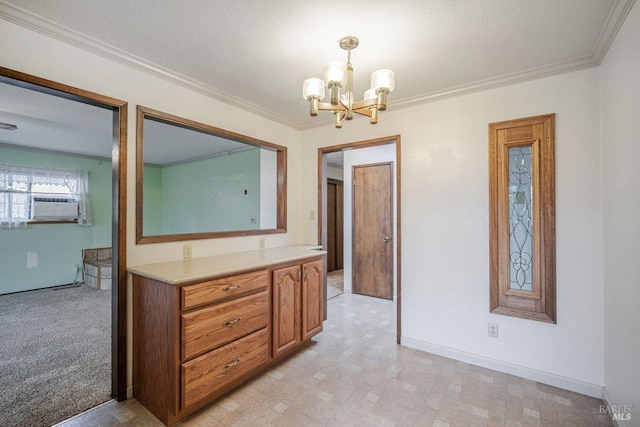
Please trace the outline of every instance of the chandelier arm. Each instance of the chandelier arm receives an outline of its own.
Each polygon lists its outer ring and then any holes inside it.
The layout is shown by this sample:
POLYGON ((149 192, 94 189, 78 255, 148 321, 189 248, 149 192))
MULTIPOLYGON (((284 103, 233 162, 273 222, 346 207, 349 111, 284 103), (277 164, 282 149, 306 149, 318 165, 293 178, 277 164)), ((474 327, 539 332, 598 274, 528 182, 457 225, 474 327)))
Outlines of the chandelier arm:
POLYGON ((318 110, 327 111, 346 111, 345 107, 341 105, 334 105, 330 103, 324 102, 319 102, 318 105, 318 110))
POLYGON ((367 100, 364 100, 356 102, 354 102, 352 107, 354 111, 356 110, 360 110, 364 108, 369 108, 377 105, 377 99, 371 99, 367 100))
POLYGON ((371 117, 372 115, 372 113, 370 109, 368 108, 362 108, 364 109, 353 110, 353 112, 364 116, 371 117))

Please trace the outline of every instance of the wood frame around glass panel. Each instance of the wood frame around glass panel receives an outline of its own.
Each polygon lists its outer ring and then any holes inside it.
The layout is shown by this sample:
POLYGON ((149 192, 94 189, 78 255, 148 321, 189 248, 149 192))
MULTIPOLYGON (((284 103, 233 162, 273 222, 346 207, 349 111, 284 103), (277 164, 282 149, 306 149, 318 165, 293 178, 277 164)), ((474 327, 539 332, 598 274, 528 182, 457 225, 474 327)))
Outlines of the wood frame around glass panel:
POLYGON ((555 244, 555 114, 544 115, 489 124, 489 187, 490 259, 490 312, 552 323, 556 323, 555 244), (510 180, 509 159, 509 148, 531 147, 531 226, 532 276, 532 290, 513 289, 510 285, 510 241, 511 235, 509 193, 510 180))
POLYGON ((287 197, 287 148, 282 146, 191 120, 141 106, 137 106, 136 169, 136 243, 139 244, 204 239, 266 234, 285 233, 287 228, 287 207, 286 203, 287 197), (144 161, 143 156, 144 134, 143 130, 145 118, 180 127, 201 132, 258 147, 270 148, 277 151, 276 161, 277 165, 277 199, 276 228, 272 229, 228 231, 217 231, 181 234, 153 235, 145 236, 143 225, 143 179, 144 161))

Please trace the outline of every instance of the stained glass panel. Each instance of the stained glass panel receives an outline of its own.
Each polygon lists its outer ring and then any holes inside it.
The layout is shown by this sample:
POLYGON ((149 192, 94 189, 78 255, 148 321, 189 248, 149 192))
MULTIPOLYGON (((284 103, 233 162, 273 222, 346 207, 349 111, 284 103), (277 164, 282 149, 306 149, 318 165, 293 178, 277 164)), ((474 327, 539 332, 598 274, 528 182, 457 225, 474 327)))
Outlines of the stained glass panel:
POLYGON ((533 216, 532 195, 531 146, 509 148, 509 271, 509 288, 513 290, 533 291, 533 263, 532 236, 533 216))

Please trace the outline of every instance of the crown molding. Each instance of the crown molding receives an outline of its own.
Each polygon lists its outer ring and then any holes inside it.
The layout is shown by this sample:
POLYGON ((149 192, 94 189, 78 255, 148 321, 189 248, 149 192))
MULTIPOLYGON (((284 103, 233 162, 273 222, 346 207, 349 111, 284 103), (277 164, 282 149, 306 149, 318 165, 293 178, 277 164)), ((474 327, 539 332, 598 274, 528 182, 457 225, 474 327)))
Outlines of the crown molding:
MULTIPOLYGON (((260 116, 298 130, 306 130, 329 125, 334 121, 330 118, 305 122, 296 121, 268 109, 242 99, 196 80, 154 63, 25 10, 7 2, 0 0, 0 18, 137 70, 260 116)), ((571 60, 496 77, 398 100, 389 103, 389 110, 406 108, 437 101, 547 77, 600 65, 636 0, 615 0, 615 3, 596 42, 592 54, 571 60)))
MULTIPOLYGON (((405 108, 413 107, 424 104, 474 93, 534 80, 587 68, 594 67, 599 65, 590 54, 583 57, 546 66, 534 68, 518 72, 507 74, 493 78, 487 79, 411 97, 397 100, 388 103, 387 112, 405 108)), ((333 123, 333 119, 324 119, 303 125, 304 130, 325 126, 333 123)))
POLYGON ((0 0, 0 18, 84 50, 145 73, 193 91, 253 113, 295 129, 302 128, 299 123, 265 108, 234 96, 230 94, 169 69, 158 65, 111 45, 91 37, 4 1, 0 0))
POLYGON ((450 98, 526 82, 597 66, 599 65, 590 55, 572 60, 562 62, 547 66, 539 67, 500 76, 429 93, 399 100, 390 104, 391 108, 398 109, 410 107, 420 104, 438 101, 450 98))
POLYGON ((592 55, 598 64, 601 64, 614 41, 618 33, 635 2, 635 0, 615 0, 615 3, 596 42, 592 55))

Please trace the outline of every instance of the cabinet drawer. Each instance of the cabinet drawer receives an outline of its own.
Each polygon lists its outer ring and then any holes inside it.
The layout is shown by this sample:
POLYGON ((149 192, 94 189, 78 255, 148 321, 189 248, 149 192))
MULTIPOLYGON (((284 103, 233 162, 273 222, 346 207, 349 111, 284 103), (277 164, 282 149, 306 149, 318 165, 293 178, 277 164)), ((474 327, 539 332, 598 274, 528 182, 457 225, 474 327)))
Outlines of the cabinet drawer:
POLYGON ((261 330, 208 353, 181 365, 182 397, 182 409, 206 398, 233 381, 268 362, 268 334, 266 328, 261 330))
POLYGON ((203 305, 215 302, 231 296, 240 296, 255 291, 268 288, 268 274, 266 270, 263 270, 215 280, 182 287, 182 291, 181 306, 182 310, 186 310, 203 305))
POLYGON ((181 315, 182 341, 182 359, 187 359, 226 344, 236 339, 267 326, 268 320, 268 295, 267 290, 259 293, 236 299, 181 315))

